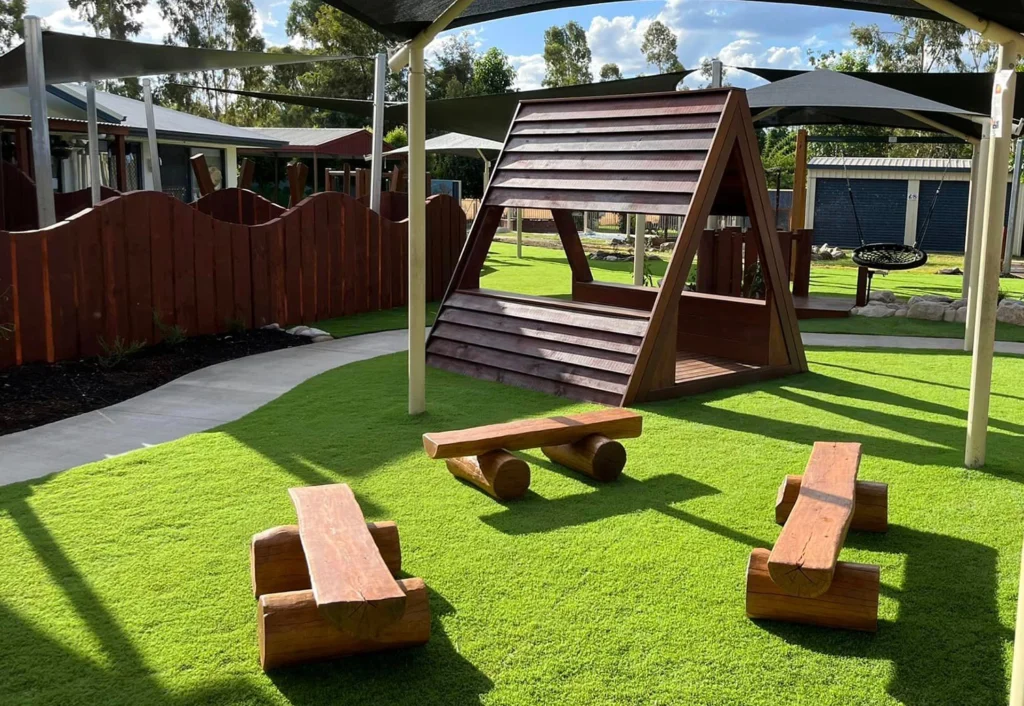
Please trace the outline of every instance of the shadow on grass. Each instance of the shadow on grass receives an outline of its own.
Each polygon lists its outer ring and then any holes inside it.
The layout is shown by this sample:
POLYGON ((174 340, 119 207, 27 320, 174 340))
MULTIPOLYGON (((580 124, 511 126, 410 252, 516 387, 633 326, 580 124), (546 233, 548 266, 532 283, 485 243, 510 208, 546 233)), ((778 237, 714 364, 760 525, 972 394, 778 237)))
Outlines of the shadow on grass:
MULTIPOLYGON (((969 392, 970 387, 955 385, 917 378, 886 373, 860 368, 832 363, 827 363, 816 360, 815 367, 822 367, 838 369, 867 374, 874 376, 940 387, 945 389, 958 390, 969 392)), ((1024 397, 1016 396, 992 391, 992 396, 1015 400, 1020 400, 1024 401, 1024 397)), ((935 354, 949 353, 954 351, 936 351, 935 354)))
POLYGON ((994 548, 955 538, 892 525, 887 534, 850 533, 846 545, 881 553, 899 553, 906 557, 903 588, 886 587, 886 569, 882 570, 883 594, 899 604, 895 621, 881 621, 876 634, 857 633, 768 621, 757 621, 758 625, 788 642, 822 654, 860 659, 879 659, 892 661, 895 670, 886 690, 895 699, 908 706, 969 706, 1005 703, 1007 697, 1004 664, 1004 645, 1013 638, 1012 632, 1001 624, 997 607, 997 552, 994 548))
MULTIPOLYGON (((428 587, 432 621, 430 641, 424 646, 353 656, 337 662, 302 665, 276 670, 269 675, 275 685, 291 704, 302 706, 308 704, 345 703, 356 694, 373 694, 373 704, 411 704, 430 703, 475 704, 493 688, 493 682, 462 656, 444 632, 440 617, 454 613, 454 609, 443 597, 428 587), (387 661, 387 667, 382 669, 382 659, 387 661)), ((371 703, 368 699, 359 703, 371 703)))
POLYGON ((185 693, 172 693, 165 688, 137 650, 130 637, 27 503, 31 490, 23 485, 23 493, 5 501, 0 510, 12 519, 55 585, 60 586, 66 598, 99 646, 104 659, 102 663, 75 652, 73 645, 62 644, 0 602, 0 660, 5 666, 0 678, 0 691, 4 696, 4 703, 39 703, 48 686, 74 684, 74 692, 82 703, 111 704, 165 704, 172 706, 199 704, 269 703, 266 693, 248 679, 223 679, 185 693))

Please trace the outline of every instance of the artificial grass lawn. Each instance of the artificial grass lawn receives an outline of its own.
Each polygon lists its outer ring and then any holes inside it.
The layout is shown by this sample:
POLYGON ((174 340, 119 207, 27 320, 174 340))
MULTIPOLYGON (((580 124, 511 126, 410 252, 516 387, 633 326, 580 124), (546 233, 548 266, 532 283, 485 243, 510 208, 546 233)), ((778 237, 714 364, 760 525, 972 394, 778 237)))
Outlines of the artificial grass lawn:
MULTIPOLYGON (((383 311, 370 312, 316 322, 312 325, 323 330, 338 338, 390 330, 406 329, 408 325, 408 315, 406 306, 383 311)), ((426 309, 426 325, 432 325, 440 305, 438 302, 428 302, 426 309)))
MULTIPOLYGON (((851 317, 838 319, 812 319, 800 321, 800 329, 805 332, 927 337, 937 337, 965 339, 965 325, 951 322, 938 322, 915 319, 897 318, 874 319, 863 317, 851 317)), ((1024 342, 1024 327, 1001 323, 997 323, 996 339, 1001 341, 1024 342)))
POLYGON ((534 483, 526 499, 504 505, 456 480, 421 451, 422 432, 585 409, 554 397, 428 370, 429 414, 412 419, 405 414, 405 357, 399 354, 353 364, 319 376, 243 419, 215 430, 36 481, 0 488, 0 702, 15 704, 472 704, 908 704, 928 706, 1006 703, 1021 537, 1024 358, 997 358, 988 467, 974 472, 961 469, 970 358, 963 355, 811 350, 812 374, 643 407, 645 436, 625 442, 630 462, 618 482, 599 486, 530 452, 534 483), (427 647, 281 671, 267 677, 258 668, 254 602, 249 589, 248 544, 253 533, 296 519, 285 490, 292 485, 350 482, 369 520, 398 521, 406 571, 427 581, 434 632, 427 647), (890 483, 890 531, 883 535, 850 533, 842 559, 881 564, 880 632, 873 635, 748 620, 744 615, 744 571, 751 547, 772 545, 780 531, 773 521, 775 492, 785 473, 800 473, 815 439, 863 441, 862 478, 890 483))

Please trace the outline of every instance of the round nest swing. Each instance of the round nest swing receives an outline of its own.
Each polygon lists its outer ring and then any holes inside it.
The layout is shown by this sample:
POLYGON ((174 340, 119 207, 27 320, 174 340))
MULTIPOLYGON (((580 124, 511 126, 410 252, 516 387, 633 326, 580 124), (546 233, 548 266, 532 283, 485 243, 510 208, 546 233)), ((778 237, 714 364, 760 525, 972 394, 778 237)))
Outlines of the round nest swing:
POLYGON ((882 270, 895 271, 914 269, 928 263, 928 254, 915 246, 895 243, 874 243, 861 246, 854 251, 851 260, 859 266, 882 270))

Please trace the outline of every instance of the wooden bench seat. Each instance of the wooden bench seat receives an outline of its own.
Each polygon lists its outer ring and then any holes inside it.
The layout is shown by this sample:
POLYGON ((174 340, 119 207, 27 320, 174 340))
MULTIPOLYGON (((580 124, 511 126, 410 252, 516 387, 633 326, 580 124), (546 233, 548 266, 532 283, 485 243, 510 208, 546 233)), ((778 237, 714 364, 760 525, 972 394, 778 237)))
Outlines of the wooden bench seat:
POLYGON ((259 600, 258 627, 261 665, 265 669, 312 660, 424 642, 429 638, 430 615, 425 587, 419 579, 396 579, 402 565, 397 526, 389 522, 367 523, 350 488, 344 484, 289 489, 298 517, 298 524, 273 528, 254 536, 251 548, 251 567, 254 596, 259 600))
POLYGON ((759 548, 752 553, 747 572, 747 615, 753 618, 767 618, 870 631, 876 630, 879 583, 878 567, 839 562, 838 558, 850 527, 874 531, 887 530, 887 485, 876 483, 858 483, 857 478, 861 456, 861 444, 816 442, 803 477, 788 476, 779 490, 775 515, 785 525, 771 553, 759 548), (857 503, 864 499, 864 507, 858 514, 857 503))
POLYGON ((551 460, 600 480, 615 480, 624 468, 626 457, 624 448, 616 439, 640 437, 642 430, 642 416, 624 409, 607 409, 583 414, 537 419, 531 419, 444 432, 423 434, 424 449, 430 458, 443 459, 452 474, 476 485, 498 499, 506 500, 521 497, 529 487, 530 471, 527 463, 512 455, 511 451, 538 448, 551 460))

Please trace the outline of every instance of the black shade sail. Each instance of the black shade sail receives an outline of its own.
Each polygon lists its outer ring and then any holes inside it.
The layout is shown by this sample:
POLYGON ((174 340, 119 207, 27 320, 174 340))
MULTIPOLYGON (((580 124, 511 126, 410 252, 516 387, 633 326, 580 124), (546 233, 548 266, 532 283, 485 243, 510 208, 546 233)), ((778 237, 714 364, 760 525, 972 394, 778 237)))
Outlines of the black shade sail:
MULTIPOLYGON (((471 97, 428 101, 426 105, 427 130, 454 132, 503 142, 519 101, 538 99, 622 95, 673 91, 680 82, 693 71, 687 70, 650 76, 555 88, 471 97)), ((372 119, 373 101, 223 89, 207 89, 244 96, 347 113, 361 118, 372 119)), ((386 121, 393 124, 405 124, 407 120, 407 107, 405 103, 387 105, 385 112, 386 121)))
MULTIPOLYGON (((991 111, 993 83, 993 73, 895 73, 873 72, 841 72, 845 75, 951 105, 962 110, 988 115, 991 111)), ((805 71, 750 67, 734 67, 743 71, 751 73, 772 82, 784 80, 806 73, 805 71)), ((1013 117, 1024 118, 1024 91, 1017 91, 1013 117)))
MULTIPOLYGON (((43 48, 46 84, 77 82, 212 70, 304 63, 355 58, 350 56, 309 55, 289 53, 269 53, 203 49, 133 42, 52 32, 43 32, 43 48)), ((0 57, 0 88, 23 86, 27 84, 25 49, 23 43, 0 57)))
POLYGON ((787 78, 748 90, 746 94, 758 127, 835 124, 863 125, 933 131, 938 129, 915 117, 919 115, 960 133, 980 139, 982 127, 970 119, 980 114, 923 97, 913 92, 907 92, 842 73, 821 70, 809 72, 795 72, 787 78))
MULTIPOLYGON (((329 4, 353 16, 391 38, 402 40, 412 39, 443 13, 451 4, 451 0, 326 0, 329 4)), ((598 4, 614 0, 475 0, 449 26, 453 28, 491 20, 553 9, 598 4)), ((947 19, 927 9, 913 0, 788 0, 794 4, 895 14, 943 20, 947 19)), ((997 22, 1019 32, 1024 32, 1024 4, 1019 0, 954 0, 955 4, 985 19, 997 22)), ((761 2, 776 2, 779 0, 754 0, 761 2)))

